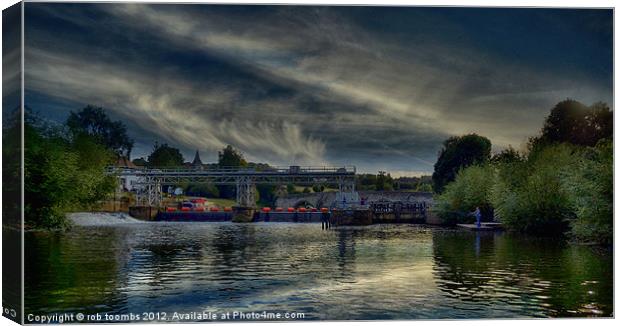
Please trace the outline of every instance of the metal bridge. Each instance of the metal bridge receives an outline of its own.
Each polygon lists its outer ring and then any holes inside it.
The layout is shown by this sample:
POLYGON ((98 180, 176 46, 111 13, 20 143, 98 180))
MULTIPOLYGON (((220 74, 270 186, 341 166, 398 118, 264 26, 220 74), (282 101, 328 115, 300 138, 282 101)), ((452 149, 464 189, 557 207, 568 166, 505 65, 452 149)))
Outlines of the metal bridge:
POLYGON ((147 206, 159 206, 163 198, 162 187, 166 185, 177 185, 183 183, 207 183, 217 185, 236 185, 236 200, 238 205, 244 207, 251 207, 255 205, 254 184, 280 184, 311 185, 319 184, 326 185, 337 185, 340 194, 355 193, 355 180, 356 168, 352 166, 334 167, 288 166, 290 167, 263 167, 241 168, 235 167, 171 169, 163 168, 142 168, 108 167, 106 173, 122 178, 131 178, 136 189, 136 198, 137 204, 147 206))

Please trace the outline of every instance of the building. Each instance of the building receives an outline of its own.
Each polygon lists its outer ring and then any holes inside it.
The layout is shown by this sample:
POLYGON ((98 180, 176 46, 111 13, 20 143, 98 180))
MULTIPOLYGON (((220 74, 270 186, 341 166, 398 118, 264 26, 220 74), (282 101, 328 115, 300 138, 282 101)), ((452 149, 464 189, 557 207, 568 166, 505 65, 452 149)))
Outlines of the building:
POLYGON ((198 149, 196 151, 194 159, 191 164, 191 167, 195 169, 203 169, 203 164, 200 158, 198 149))
MULTIPOLYGON (((137 180, 137 177, 132 175, 124 175, 121 171, 121 176, 119 179, 119 187, 118 191, 130 191, 135 190, 135 184, 137 180)), ((117 159, 114 165, 116 168, 120 168, 124 171, 135 170, 140 168, 134 164, 128 157, 122 156, 117 159)))

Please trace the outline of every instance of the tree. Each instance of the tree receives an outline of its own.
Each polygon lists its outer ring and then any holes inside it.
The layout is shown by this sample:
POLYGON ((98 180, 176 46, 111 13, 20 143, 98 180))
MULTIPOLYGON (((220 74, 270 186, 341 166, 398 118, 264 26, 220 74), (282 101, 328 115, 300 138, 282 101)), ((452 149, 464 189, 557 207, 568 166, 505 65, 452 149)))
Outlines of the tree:
POLYGON ((151 167, 175 167, 183 165, 184 159, 179 149, 172 147, 165 143, 160 145, 156 142, 154 146, 153 152, 148 156, 148 165, 151 167))
POLYGON ((133 147, 133 140, 128 137, 125 125, 120 121, 111 121, 103 109, 88 105, 77 113, 72 111, 67 119, 66 124, 74 137, 80 134, 85 134, 91 136, 97 141, 113 151, 119 156, 123 156, 130 157, 131 151, 133 147))
POLYGON ((454 180, 456 175, 459 170, 473 164, 479 164, 487 162, 490 158, 491 146, 490 140, 476 134, 470 134, 468 135, 451 137, 444 142, 437 161, 434 166, 434 172, 432 177, 433 181, 433 187, 436 193, 442 193, 446 184, 454 180))
POLYGON ((242 154, 230 145, 228 145, 220 152, 218 152, 218 165, 221 167, 243 167, 248 165, 247 161, 245 161, 242 154))
POLYGON ((135 158, 137 159, 132 160, 132 163, 137 166, 147 166, 149 162, 142 157, 139 158, 135 158))
POLYGON ((565 142, 577 145, 588 146, 595 146, 600 139, 611 139, 613 136, 613 114, 609 107, 604 103, 600 102, 596 103, 589 107, 575 100, 568 99, 555 105, 546 119, 540 137, 534 139, 534 142, 553 143, 561 143, 565 142))
POLYGON ((595 147, 586 149, 581 157, 576 163, 576 168, 570 170, 567 177, 565 183, 575 211, 575 218, 571 220, 571 235, 581 241, 609 244, 613 244, 613 164, 613 144, 610 139, 598 143, 595 147))
MULTIPOLYGON (((230 145, 227 145, 222 151, 218 152, 218 166, 222 168, 223 167, 244 167, 248 166, 248 164, 243 157, 242 153, 238 151, 230 145)), ((227 198, 234 198, 236 194, 236 190, 234 186, 228 185, 220 185, 218 186, 221 196, 227 198)))
POLYGON ((292 194, 297 193, 295 186, 293 184, 289 183, 288 185, 287 183, 286 189, 288 194, 292 194))
POLYGON ((38 127, 46 124, 37 122, 38 118, 28 113, 24 127, 25 148, 24 155, 24 211, 28 227, 56 228, 65 226, 67 222, 65 214, 71 211, 90 208, 113 192, 117 184, 116 178, 105 174, 105 167, 113 162, 115 154, 95 138, 85 133, 78 134, 70 139, 62 136, 62 132, 54 132, 38 127))
POLYGON ((523 156, 516 150, 511 146, 508 147, 500 152, 493 155, 490 161, 493 163, 507 163, 518 162, 523 161, 523 156))
POLYGON ((189 184, 183 188, 185 189, 185 193, 191 196, 198 196, 203 197, 218 198, 220 194, 219 195, 219 190, 215 185, 208 183, 199 183, 195 184, 189 184))
POLYGON ((446 224, 452 224, 469 222, 473 222, 473 218, 471 214, 476 208, 480 208, 482 214, 483 220, 491 220, 493 216, 493 212, 490 201, 492 188, 494 183, 494 176, 493 167, 488 164, 482 165, 472 165, 459 171, 454 181, 446 185, 444 192, 436 198, 436 204, 434 209, 446 224))
POLYGON ((356 188, 360 190, 375 190, 376 185, 377 181, 377 176, 373 174, 358 174, 360 175, 356 175, 356 188))
POLYGON ((569 227, 569 223, 575 216, 571 191, 566 185, 567 177, 574 174, 580 160, 579 148, 569 144, 558 144, 547 146, 529 157, 525 162, 497 165, 498 171, 496 181, 491 192, 491 202, 495 210, 496 216, 508 229, 536 234, 545 234, 562 235, 569 227))
POLYGON ((393 180, 391 176, 384 171, 379 171, 379 175, 376 177, 375 188, 378 192, 379 191, 393 190, 393 180))

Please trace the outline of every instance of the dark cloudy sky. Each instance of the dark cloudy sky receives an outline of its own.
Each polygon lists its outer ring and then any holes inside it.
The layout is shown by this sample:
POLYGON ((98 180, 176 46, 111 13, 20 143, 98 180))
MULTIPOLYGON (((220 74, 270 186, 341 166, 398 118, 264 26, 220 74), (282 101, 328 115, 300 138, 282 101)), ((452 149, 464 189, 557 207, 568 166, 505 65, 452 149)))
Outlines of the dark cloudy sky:
POLYGON ((612 10, 355 7, 103 4, 57 4, 27 3, 25 11, 25 62, 26 104, 48 118, 64 122, 69 112, 91 104, 105 107, 114 119, 123 119, 136 143, 132 157, 147 155, 156 140, 180 147, 188 161, 199 148, 204 161, 216 161, 217 151, 229 143, 242 150, 248 159, 278 165, 353 164, 366 173, 387 170, 398 176, 431 172, 442 141, 450 136, 473 132, 489 137, 497 150, 509 144, 518 147, 538 130, 553 104, 568 97, 587 103, 612 101, 612 10))

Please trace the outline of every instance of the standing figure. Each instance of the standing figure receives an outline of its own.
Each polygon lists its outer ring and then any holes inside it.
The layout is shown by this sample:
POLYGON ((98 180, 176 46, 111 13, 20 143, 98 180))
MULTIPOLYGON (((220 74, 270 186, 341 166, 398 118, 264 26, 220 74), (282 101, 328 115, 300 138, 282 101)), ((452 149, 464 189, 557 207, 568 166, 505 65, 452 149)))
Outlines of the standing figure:
POLYGON ((476 218, 476 224, 477 228, 480 228, 481 226, 481 212, 479 207, 476 207, 474 214, 476 218))

